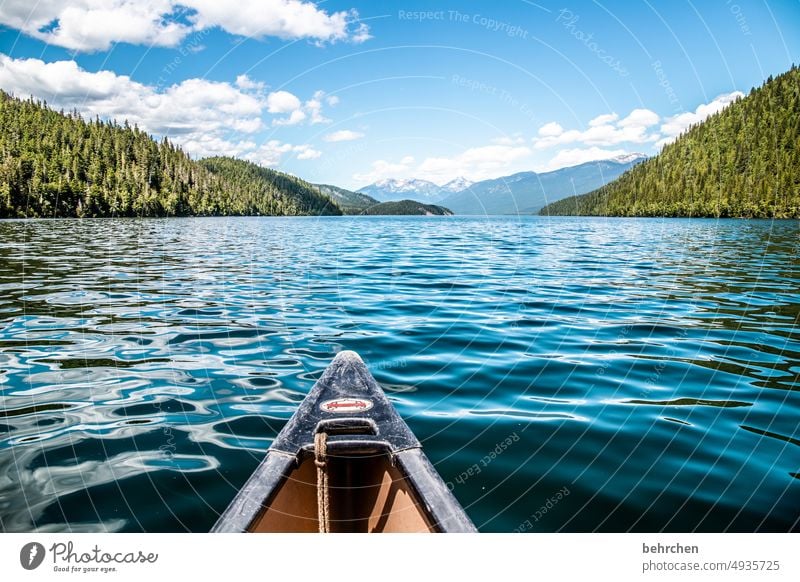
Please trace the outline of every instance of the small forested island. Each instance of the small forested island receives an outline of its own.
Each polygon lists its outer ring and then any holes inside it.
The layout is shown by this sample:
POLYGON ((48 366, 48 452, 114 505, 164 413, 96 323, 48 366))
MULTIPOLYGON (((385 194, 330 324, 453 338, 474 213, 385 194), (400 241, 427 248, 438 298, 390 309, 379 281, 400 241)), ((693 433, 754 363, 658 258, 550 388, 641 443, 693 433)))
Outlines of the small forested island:
POLYGON ((135 126, 97 119, 87 122, 76 112, 55 112, 44 103, 32 99, 22 100, 0 91, 0 218, 139 216, 234 215, 341 215, 341 209, 314 186, 296 177, 233 158, 213 158, 196 161, 166 139, 157 142, 135 126))
POLYGON ((450 216, 454 214, 451 210, 442 206, 421 203, 413 200, 400 200, 380 203, 369 207, 365 209, 360 213, 363 215, 417 215, 440 216, 450 216))
POLYGON ((583 195, 566 198, 544 207, 539 215, 589 215, 624 216, 795 218, 800 218, 800 86, 800 70, 795 66, 787 72, 775 78, 770 77, 761 87, 752 89, 750 94, 691 128, 656 156, 641 163, 605 186, 583 195))

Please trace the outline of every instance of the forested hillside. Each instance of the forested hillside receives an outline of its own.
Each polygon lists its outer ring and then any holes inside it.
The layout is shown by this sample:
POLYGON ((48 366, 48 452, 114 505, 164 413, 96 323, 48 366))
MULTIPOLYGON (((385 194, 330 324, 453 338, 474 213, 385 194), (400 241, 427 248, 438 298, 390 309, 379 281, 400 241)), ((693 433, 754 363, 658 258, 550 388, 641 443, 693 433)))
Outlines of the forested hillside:
POLYGON ((315 186, 297 177, 265 168, 249 162, 227 157, 214 157, 200 160, 200 164, 222 180, 237 196, 231 203, 238 210, 233 214, 292 215, 342 214, 341 209, 315 186), (256 212, 246 210, 256 208, 256 212))
POLYGON ((794 68, 776 78, 770 77, 764 85, 703 122, 692 127, 658 155, 640 164, 606 186, 584 195, 564 199, 544 207, 539 214, 562 215, 750 217, 800 218, 800 69, 794 68))
POLYGON ((196 162, 165 138, 159 143, 137 128, 97 119, 87 122, 75 112, 63 113, 55 112, 39 101, 18 99, 0 91, 0 217, 61 217, 217 215, 271 215, 340 214, 338 207, 313 187, 299 179, 245 162, 220 158, 196 162))
POLYGON ((326 184, 316 184, 315 186, 319 189, 321 193, 332 199, 342 210, 346 214, 359 214, 365 209, 374 205, 379 204, 379 201, 365 194, 348 190, 337 186, 326 184))

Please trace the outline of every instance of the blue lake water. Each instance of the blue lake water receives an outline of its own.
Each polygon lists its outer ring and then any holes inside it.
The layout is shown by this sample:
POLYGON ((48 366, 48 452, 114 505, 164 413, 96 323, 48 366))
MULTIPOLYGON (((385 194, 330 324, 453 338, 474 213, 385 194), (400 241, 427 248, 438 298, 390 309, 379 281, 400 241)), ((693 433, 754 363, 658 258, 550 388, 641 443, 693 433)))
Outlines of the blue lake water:
POLYGON ((509 217, 331 217, 0 222, 0 529, 11 531, 207 531, 260 460, 267 447, 337 351, 349 348, 360 353, 481 531, 788 531, 800 528, 800 227, 797 222, 509 217))

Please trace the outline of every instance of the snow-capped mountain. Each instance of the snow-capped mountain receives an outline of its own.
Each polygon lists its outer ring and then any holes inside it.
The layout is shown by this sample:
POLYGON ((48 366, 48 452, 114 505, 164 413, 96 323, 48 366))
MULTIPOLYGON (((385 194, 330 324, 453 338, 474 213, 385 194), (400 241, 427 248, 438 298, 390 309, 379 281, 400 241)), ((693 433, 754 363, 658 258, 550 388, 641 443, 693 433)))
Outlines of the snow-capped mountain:
POLYGON ((606 161, 614 162, 622 164, 627 164, 641 160, 647 158, 647 155, 640 153, 632 153, 628 154, 624 154, 611 158, 606 161))
POLYGON ((413 199, 421 201, 435 201, 441 198, 443 194, 441 187, 430 181, 411 178, 413 179, 389 179, 381 180, 363 188, 357 191, 368 195, 382 202, 387 201, 396 201, 406 199, 413 199))
POLYGON ((450 194, 463 191, 475 183, 463 177, 458 177, 441 186, 427 180, 417 179, 385 179, 360 189, 360 193, 366 194, 380 201, 395 201, 409 198, 429 202, 435 202, 450 194))
POLYGON ((440 189, 443 193, 448 193, 459 192, 468 188, 476 183, 463 177, 458 177, 443 185, 440 189))

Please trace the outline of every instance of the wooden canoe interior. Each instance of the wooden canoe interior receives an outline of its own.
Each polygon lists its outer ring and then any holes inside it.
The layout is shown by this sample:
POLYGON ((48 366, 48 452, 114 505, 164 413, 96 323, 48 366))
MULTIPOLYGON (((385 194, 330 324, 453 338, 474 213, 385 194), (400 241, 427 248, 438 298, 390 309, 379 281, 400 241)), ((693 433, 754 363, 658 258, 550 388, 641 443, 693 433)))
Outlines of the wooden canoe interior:
MULTIPOLYGON (((435 530, 406 478, 393 466, 386 455, 359 456, 328 456, 330 514, 330 528, 332 532, 431 532, 435 530)), ((308 457, 285 478, 247 529, 251 532, 318 532, 316 470, 313 458, 308 457)))

